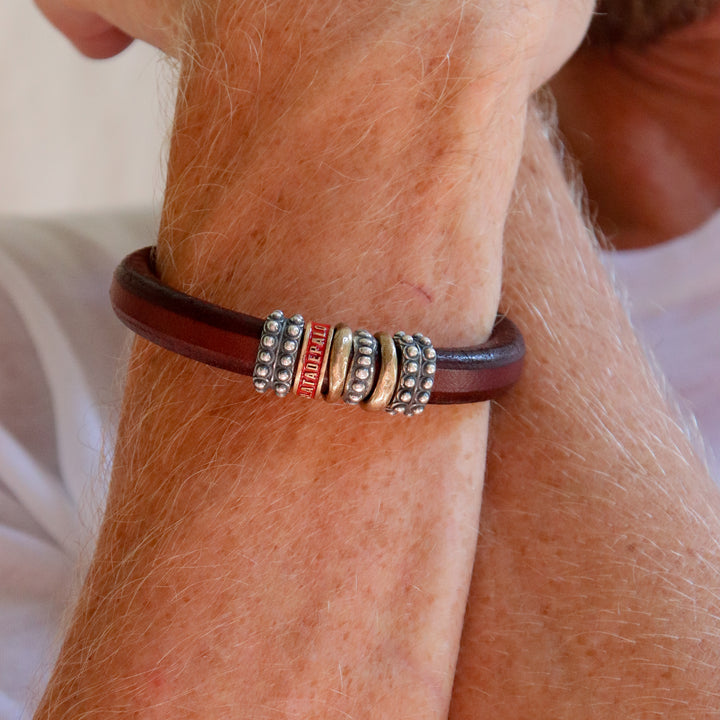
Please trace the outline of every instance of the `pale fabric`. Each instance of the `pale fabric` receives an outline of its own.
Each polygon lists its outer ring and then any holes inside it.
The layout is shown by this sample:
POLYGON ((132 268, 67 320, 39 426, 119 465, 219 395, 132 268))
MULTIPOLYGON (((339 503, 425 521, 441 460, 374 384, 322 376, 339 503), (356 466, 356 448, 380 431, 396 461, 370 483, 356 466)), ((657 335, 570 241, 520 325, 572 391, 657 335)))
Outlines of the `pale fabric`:
POLYGON ((116 58, 96 62, 83 57, 41 16, 32 0, 1 0, 0 9, 0 213, 41 215, 147 205, 162 195, 164 164, 161 159, 173 106, 173 83, 169 82, 170 67, 158 51, 138 41, 116 58))
POLYGON ((627 289, 631 314, 647 346, 667 377, 689 421, 695 417, 705 442, 709 464, 715 478, 720 480, 720 212, 701 229, 690 235, 647 250, 618 253, 611 258, 619 283, 627 289))
MULTIPOLYGON (((129 335, 111 313, 107 294, 112 268, 127 251, 151 243, 155 233, 152 212, 70 219, 60 221, 0 220, 0 720, 30 717, 55 656, 67 611, 91 550, 103 500, 119 398, 121 361, 129 335)), ((618 277, 627 285, 637 321, 687 407, 695 410, 709 445, 720 448, 720 333, 720 215, 701 232, 655 249, 613 257, 618 277)))
POLYGON ((123 253, 152 241, 156 233, 150 212, 99 218, 71 218, 58 222, 0 219, 0 720, 13 720, 30 716, 58 648, 64 618, 89 556, 103 500, 106 480, 105 465, 110 459, 113 431, 118 404, 120 358, 129 333, 112 316, 107 295, 112 270, 123 253))

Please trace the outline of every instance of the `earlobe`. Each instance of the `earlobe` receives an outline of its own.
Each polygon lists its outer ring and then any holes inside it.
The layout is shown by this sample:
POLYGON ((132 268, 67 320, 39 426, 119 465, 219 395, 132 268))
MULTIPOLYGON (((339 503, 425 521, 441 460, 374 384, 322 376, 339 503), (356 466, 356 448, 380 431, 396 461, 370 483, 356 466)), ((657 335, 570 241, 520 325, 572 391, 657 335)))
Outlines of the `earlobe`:
POLYGON ((107 29, 96 34, 80 37, 69 37, 74 46, 84 55, 93 59, 104 59, 112 57, 118 54, 128 47, 133 42, 133 38, 112 25, 108 25, 107 29))
POLYGON ((538 48, 534 58, 534 70, 531 76, 531 88, 533 92, 552 78, 570 58, 575 52, 583 40, 588 29, 595 5, 595 0, 556 0, 555 5, 554 16, 547 26, 547 32, 542 45, 538 48))
POLYGON ((51 24, 61 32, 83 55, 95 59, 102 59, 111 57, 119 53, 132 43, 132 37, 94 12, 72 8, 65 3, 54 0, 36 0, 36 5, 51 24))
POLYGON ((35 0, 36 5, 53 26, 66 36, 81 53, 93 59, 109 58, 123 51, 136 38, 167 52, 174 46, 173 41, 175 24, 170 15, 165 3, 154 0, 113 0, 107 3, 96 0, 35 0))

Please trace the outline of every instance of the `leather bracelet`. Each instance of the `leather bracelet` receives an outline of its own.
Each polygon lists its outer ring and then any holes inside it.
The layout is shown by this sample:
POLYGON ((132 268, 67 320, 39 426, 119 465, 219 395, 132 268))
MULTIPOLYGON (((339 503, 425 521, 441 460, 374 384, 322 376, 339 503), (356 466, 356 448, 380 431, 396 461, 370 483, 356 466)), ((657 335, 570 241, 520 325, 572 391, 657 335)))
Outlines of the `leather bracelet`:
POLYGON ((289 319, 276 310, 265 320, 227 309, 185 294, 162 283, 155 271, 155 248, 147 247, 131 253, 117 266, 110 291, 111 303, 116 314, 131 330, 159 346, 205 364, 253 377, 258 391, 274 386, 278 394, 285 394, 294 384, 296 393, 307 397, 326 396, 331 385, 329 372, 336 373, 331 382, 344 384, 344 400, 377 408, 379 394, 390 412, 419 413, 425 404, 447 404, 479 402, 495 398, 514 384, 520 377, 525 351, 522 334, 507 317, 498 316, 490 338, 484 344, 468 347, 433 348, 428 338, 418 334, 411 336, 401 332, 395 335, 396 358, 381 357, 378 347, 392 353, 393 345, 381 332, 375 341, 366 330, 337 332, 332 343, 333 329, 320 323, 305 323, 299 315, 289 319), (373 390, 381 377, 385 387, 373 390), (330 354, 331 371, 325 372, 330 354))

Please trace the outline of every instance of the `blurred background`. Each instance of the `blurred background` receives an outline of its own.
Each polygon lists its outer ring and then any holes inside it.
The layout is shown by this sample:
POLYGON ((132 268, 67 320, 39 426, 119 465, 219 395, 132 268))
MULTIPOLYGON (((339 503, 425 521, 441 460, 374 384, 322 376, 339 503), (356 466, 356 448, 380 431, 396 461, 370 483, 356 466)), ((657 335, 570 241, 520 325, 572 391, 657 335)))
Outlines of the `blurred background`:
POLYGON ((105 485, 103 442, 110 444, 121 390, 117 376, 129 335, 112 314, 107 293, 113 268, 124 252, 153 243, 162 196, 164 156, 173 107, 172 70, 159 52, 138 42, 113 60, 86 60, 44 19, 31 0, 0 1, 0 720, 30 720, 58 650, 65 616, 90 551, 105 485))
POLYGON ((163 187, 162 156, 173 104, 170 67, 158 51, 137 42, 116 58, 96 62, 82 57, 41 15, 31 0, 6 0, 0 4, 0 214, 49 215, 159 204, 163 187))

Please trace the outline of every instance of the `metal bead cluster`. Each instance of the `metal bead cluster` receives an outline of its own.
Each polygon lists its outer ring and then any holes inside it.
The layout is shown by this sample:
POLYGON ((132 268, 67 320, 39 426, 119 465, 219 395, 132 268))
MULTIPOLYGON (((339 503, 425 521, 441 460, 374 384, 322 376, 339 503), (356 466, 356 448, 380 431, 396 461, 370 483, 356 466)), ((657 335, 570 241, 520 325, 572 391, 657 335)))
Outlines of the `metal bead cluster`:
POLYGON ((393 337, 398 351, 399 375, 394 397, 386 409, 392 415, 402 412, 408 416, 422 413, 429 401, 437 365, 436 360, 437 356, 430 339, 419 333, 411 336, 403 332, 399 332, 393 337))
POLYGON ((400 413, 410 416, 422 413, 429 402, 437 366, 437 355, 429 338, 419 333, 414 335, 398 332, 392 338, 384 332, 375 336, 363 329, 354 332, 346 325, 338 325, 333 329, 321 323, 305 322, 302 316, 295 315, 288 319, 277 309, 267 317, 262 330, 253 377, 255 388, 262 393, 272 388, 278 396, 286 396, 293 385, 307 371, 307 384, 312 385, 312 393, 302 393, 298 387, 295 392, 306 397, 320 396, 327 367, 327 400, 334 402, 341 400, 350 405, 360 405, 368 410, 384 410, 394 415, 400 413), (307 358, 301 347, 308 345, 307 358))
POLYGON ((378 347, 377 340, 366 330, 359 330, 353 333, 353 352, 344 388, 343 399, 346 404, 357 405, 368 397, 374 385, 376 362, 378 347))
POLYGON ((253 380, 256 390, 262 393, 272 388, 278 396, 283 397, 288 394, 292 385, 297 358, 304 327, 304 318, 297 314, 287 319, 281 310, 275 310, 265 319, 253 374, 253 380))

